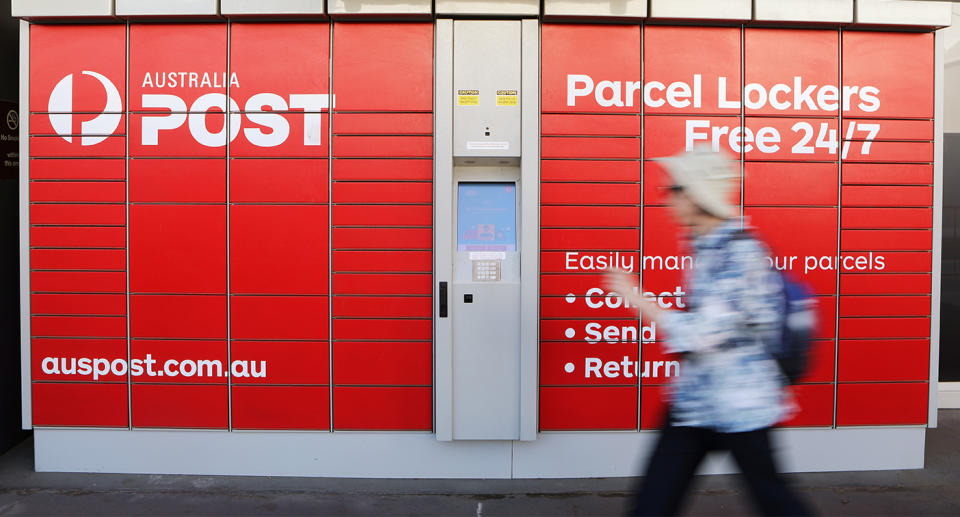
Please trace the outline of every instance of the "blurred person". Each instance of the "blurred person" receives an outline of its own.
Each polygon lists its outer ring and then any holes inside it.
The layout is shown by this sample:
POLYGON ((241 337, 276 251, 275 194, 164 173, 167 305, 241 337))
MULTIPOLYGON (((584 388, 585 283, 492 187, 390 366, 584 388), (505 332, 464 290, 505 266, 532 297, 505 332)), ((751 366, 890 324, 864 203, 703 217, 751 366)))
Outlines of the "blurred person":
POLYGON ((695 268, 686 271, 687 311, 665 310, 654 300, 638 294, 635 280, 620 269, 607 272, 606 284, 666 333, 665 352, 682 354, 680 375, 673 379, 665 422, 638 491, 628 510, 629 515, 673 515, 678 512, 699 464, 709 451, 729 450, 739 467, 760 510, 766 515, 808 515, 811 509, 792 492, 778 472, 771 445, 770 429, 792 412, 786 378, 764 344, 780 339, 786 306, 780 275, 769 266, 767 247, 742 229, 737 207, 728 203, 737 173, 731 160, 705 146, 697 146, 693 150, 659 160, 672 180, 667 196, 676 222, 689 233, 695 268))

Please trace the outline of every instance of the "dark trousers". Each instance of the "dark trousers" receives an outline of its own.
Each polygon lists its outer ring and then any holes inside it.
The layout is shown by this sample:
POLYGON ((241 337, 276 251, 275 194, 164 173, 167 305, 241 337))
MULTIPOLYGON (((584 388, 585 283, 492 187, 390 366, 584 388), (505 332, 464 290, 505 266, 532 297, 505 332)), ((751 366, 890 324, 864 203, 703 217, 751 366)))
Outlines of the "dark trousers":
POLYGON ((628 509, 628 515, 676 515, 688 490, 697 467, 708 452, 716 450, 729 450, 737 463, 761 512, 766 515, 810 515, 811 511, 802 500, 797 497, 778 473, 771 448, 768 428, 738 433, 723 433, 702 428, 673 426, 668 423, 661 432, 656 448, 651 457, 642 481, 642 485, 628 509))

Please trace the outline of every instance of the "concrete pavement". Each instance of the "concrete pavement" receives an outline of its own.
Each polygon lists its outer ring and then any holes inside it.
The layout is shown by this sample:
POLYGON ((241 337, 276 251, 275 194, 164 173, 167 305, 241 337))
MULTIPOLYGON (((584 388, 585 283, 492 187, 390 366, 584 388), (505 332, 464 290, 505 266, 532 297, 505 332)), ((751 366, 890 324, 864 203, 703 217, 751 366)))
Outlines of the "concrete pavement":
MULTIPOLYGON (((634 479, 492 480, 397 480, 101 474, 41 473, 33 472, 32 442, 28 440, 0 457, 0 515, 114 515, 121 516, 198 515, 224 516, 251 515, 275 515, 504 516, 620 515, 634 479)), ((960 515, 960 410, 940 410, 940 427, 928 430, 926 444, 926 468, 919 470, 792 474, 787 477, 822 515, 960 515)), ((754 512, 736 476, 699 476, 685 513, 691 515, 748 515, 754 512)))

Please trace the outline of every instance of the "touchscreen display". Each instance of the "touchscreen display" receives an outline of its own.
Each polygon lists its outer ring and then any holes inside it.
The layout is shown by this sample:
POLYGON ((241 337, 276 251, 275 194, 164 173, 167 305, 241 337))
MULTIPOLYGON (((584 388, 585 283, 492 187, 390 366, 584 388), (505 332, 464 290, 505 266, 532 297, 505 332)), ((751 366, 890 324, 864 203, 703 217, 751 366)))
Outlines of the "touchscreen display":
POLYGON ((458 182, 457 251, 516 251, 516 185, 512 182, 499 183, 481 182, 458 182))

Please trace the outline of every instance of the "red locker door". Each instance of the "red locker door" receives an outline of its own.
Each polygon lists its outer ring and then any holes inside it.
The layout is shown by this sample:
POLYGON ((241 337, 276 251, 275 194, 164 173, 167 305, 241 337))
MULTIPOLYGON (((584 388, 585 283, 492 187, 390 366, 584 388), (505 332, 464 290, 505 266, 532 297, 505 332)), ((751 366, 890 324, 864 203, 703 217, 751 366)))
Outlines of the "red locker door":
POLYGON ((337 97, 333 114, 331 220, 332 255, 333 427, 337 429, 427 430, 432 428, 432 323, 433 127, 433 26, 427 23, 335 23, 333 27, 333 91, 337 97))

